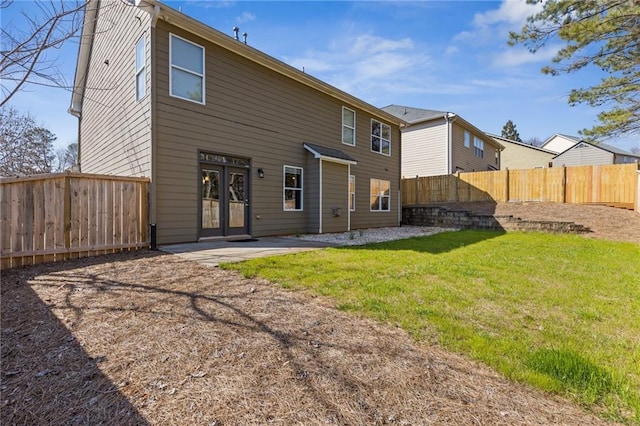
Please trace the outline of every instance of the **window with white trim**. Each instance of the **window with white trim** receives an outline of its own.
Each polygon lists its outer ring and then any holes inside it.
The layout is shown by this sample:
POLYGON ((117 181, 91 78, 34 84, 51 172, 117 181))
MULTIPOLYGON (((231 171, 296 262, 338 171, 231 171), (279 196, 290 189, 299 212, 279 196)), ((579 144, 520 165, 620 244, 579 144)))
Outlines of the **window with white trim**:
POLYGON ((390 181, 383 180, 377 179, 370 179, 370 211, 390 211, 390 181))
POLYGON ((385 155, 390 156, 391 154, 391 127, 388 125, 380 122, 376 120, 372 119, 371 122, 371 150, 385 155))
POLYGON ((176 97, 202 104, 205 103, 204 89, 205 85, 205 77, 204 60, 205 56, 204 47, 170 33, 170 95, 176 97))
POLYGON ((355 146, 355 117, 356 113, 352 110, 342 106, 342 143, 353 146, 355 146))
POLYGON ((283 209, 286 211, 303 211, 303 169, 299 167, 284 165, 283 188, 283 209))
POLYGON ((355 211, 355 176, 350 174, 349 179, 349 207, 350 211, 355 211))
POLYGON ((470 148, 471 144, 471 135, 469 132, 465 130, 464 133, 464 145, 466 148, 470 148))
POLYGON ((479 138, 474 136, 474 154, 476 157, 483 158, 484 152, 484 142, 479 138))
POLYGON ((146 93, 146 68, 145 64, 146 60, 145 38, 144 34, 137 43, 136 46, 136 62, 135 66, 136 94, 136 101, 140 101, 144 97, 146 93))

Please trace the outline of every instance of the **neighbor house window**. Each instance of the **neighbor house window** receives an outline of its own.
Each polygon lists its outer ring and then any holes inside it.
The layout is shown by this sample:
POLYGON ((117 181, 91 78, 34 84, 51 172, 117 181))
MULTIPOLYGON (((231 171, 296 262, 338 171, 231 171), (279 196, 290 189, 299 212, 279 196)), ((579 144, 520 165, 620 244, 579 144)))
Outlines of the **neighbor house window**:
POLYGON ((205 103, 204 94, 204 48, 172 34, 170 36, 170 95, 176 97, 203 104, 205 103))
POLYGON ((390 211, 390 181, 381 180, 377 179, 370 179, 370 211, 390 211))
POLYGON ((391 127, 376 120, 371 119, 371 150, 385 155, 390 155, 391 143, 391 127))
POLYGON ((355 176, 350 174, 349 179, 349 207, 350 211, 355 211, 355 176))
POLYGON ((284 211, 299 211, 303 210, 303 169, 299 167, 288 166, 284 166, 284 185, 283 189, 284 197, 284 211))
POLYGON ((480 158, 483 158, 484 150, 484 142, 480 139, 479 138, 474 136, 474 155, 480 158))
POLYGON ((355 111, 349 109, 343 106, 342 111, 342 143, 354 146, 355 144, 355 111))
POLYGON ((470 148, 471 144, 471 136, 469 132, 465 130, 464 133, 464 145, 466 148, 470 148))
POLYGON ((136 101, 140 100, 145 96, 146 92, 146 72, 145 63, 146 59, 145 50, 145 38, 146 37, 142 36, 136 45, 136 101))

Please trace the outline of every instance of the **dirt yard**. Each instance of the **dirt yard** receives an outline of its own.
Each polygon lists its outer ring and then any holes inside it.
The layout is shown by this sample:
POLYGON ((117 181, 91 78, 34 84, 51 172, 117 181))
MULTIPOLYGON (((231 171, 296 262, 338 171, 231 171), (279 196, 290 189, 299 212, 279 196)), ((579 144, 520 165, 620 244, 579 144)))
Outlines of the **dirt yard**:
MULTIPOLYGON (((236 273, 189 262, 172 255, 141 251, 3 271, 1 291, 1 424, 233 425, 238 424, 358 424, 469 425, 593 425, 605 423, 572 403, 508 381, 482 365, 430 345, 415 344, 402 330, 339 312, 326 301, 304 293, 288 291, 258 279, 244 279, 236 273)), ((604 228, 595 228, 593 236, 605 236, 604 228)), ((634 216, 626 222, 635 226, 634 216)))

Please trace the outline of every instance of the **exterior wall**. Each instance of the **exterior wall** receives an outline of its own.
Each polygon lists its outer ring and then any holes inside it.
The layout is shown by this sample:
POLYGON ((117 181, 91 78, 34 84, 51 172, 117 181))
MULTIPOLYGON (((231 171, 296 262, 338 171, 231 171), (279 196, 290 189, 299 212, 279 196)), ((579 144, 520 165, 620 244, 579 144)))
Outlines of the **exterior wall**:
MULTIPOLYGON (((307 219, 307 227, 299 231, 302 232, 319 233, 320 229, 320 218, 319 214, 320 208, 320 161, 314 157, 311 153, 307 152, 306 157, 306 165, 304 171, 304 192, 305 200, 304 209, 308 212, 307 219)), ((298 231, 294 231, 294 235, 298 233, 298 231)))
POLYGON ((549 163, 553 161, 554 154, 542 151, 538 149, 517 144, 502 140, 501 143, 506 147, 501 153, 501 170, 510 169, 528 169, 544 167, 549 167, 549 163))
POLYGON ((322 233, 339 232, 344 232, 348 230, 348 180, 349 176, 348 172, 349 166, 327 161, 322 161, 322 212, 322 233), (339 208, 338 216, 334 216, 334 208, 339 208))
POLYGON ((125 5, 122 1, 101 2, 98 14, 98 20, 92 49, 80 124, 80 166, 82 172, 131 176, 151 176, 151 88, 149 83, 151 74, 150 61, 151 40, 149 19, 149 14, 137 8, 125 5), (137 103, 136 98, 136 45, 141 36, 146 38, 146 95, 137 103))
POLYGON ((496 164, 496 153, 498 149, 491 138, 483 134, 474 133, 472 129, 467 129, 458 122, 454 120, 452 128, 452 168, 451 173, 458 171, 458 170, 467 172, 478 171, 496 170, 500 168, 499 160, 496 164), (474 144, 473 140, 474 136, 480 138, 484 143, 484 154, 482 158, 478 157, 474 154, 474 144), (464 146, 464 133, 466 129, 471 135, 470 145, 468 148, 464 146))
POLYGON ((447 131, 447 127, 444 118, 423 123, 412 125, 404 129, 402 133, 402 176, 408 178, 419 176, 427 176, 448 174, 447 131))
POLYGON ((559 155, 553 159, 553 167, 564 166, 594 165, 607 164, 613 164, 613 154, 609 152, 588 144, 581 143, 559 155))
MULTIPOLYGON (((368 203, 362 195, 366 191, 368 197, 369 177, 388 178, 396 192, 400 189, 399 128, 391 122, 392 134, 392 157, 370 152, 371 116, 361 110, 285 77, 236 54, 188 33, 163 21, 158 21, 155 29, 156 63, 156 157, 157 237, 160 244, 197 240, 198 178, 198 150, 251 158, 250 192, 251 208, 251 233, 255 236, 291 234, 297 232, 319 232, 313 217, 319 211, 315 204, 317 171, 312 169, 309 154, 302 145, 307 142, 340 150, 356 159, 359 166, 351 166, 351 174, 356 176, 358 210, 352 213, 352 222, 364 227, 398 225, 398 198, 394 195, 390 213, 369 212, 368 203), (205 47, 205 106, 169 96, 169 32, 205 47), (283 211, 283 165, 303 167, 303 211, 283 211), (342 144, 342 106, 356 110, 356 147, 342 144), (259 180, 255 174, 258 168, 264 169, 265 177, 259 180)), ((348 196, 348 181, 343 182, 345 204, 348 196)), ((341 214, 346 217, 346 209, 341 214)))
POLYGON ((632 155, 614 154, 614 164, 627 164, 636 162, 640 162, 640 157, 637 157, 632 155))
POLYGON ((558 153, 561 153, 575 145, 576 143, 574 140, 568 139, 559 135, 556 135, 543 145, 542 144, 542 148, 558 153))

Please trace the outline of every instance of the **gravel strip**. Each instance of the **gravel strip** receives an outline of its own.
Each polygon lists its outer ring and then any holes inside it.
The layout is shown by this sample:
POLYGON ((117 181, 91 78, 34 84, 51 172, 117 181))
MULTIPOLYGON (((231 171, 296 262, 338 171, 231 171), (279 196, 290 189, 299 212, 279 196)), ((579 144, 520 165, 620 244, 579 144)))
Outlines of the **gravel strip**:
POLYGON ((432 227, 410 226, 396 227, 372 228, 340 233, 312 234, 308 234, 297 236, 299 239, 317 242, 323 242, 343 246, 361 245, 403 239, 420 236, 430 236, 441 232, 456 231, 459 229, 450 228, 432 227))

